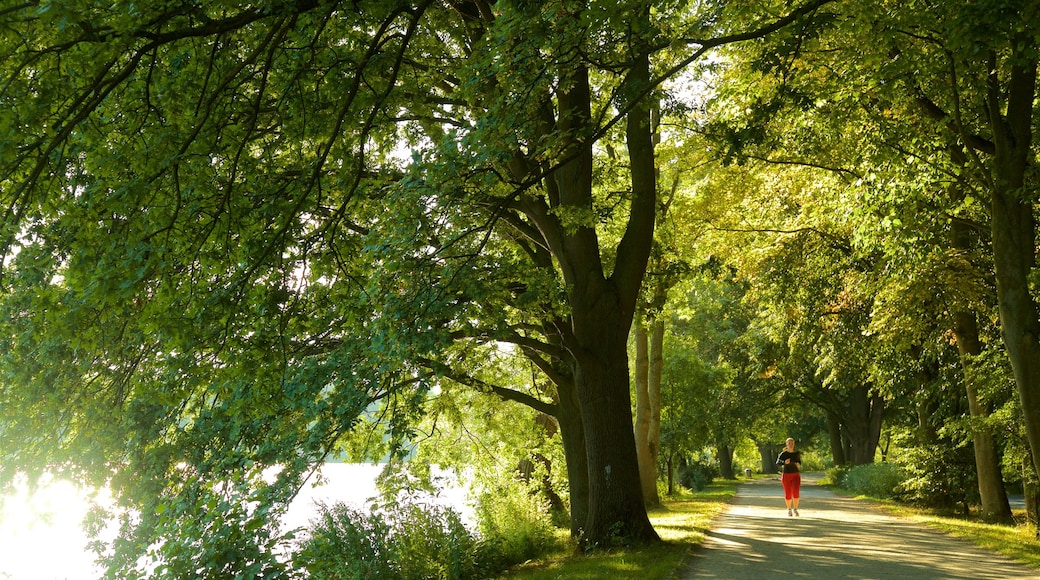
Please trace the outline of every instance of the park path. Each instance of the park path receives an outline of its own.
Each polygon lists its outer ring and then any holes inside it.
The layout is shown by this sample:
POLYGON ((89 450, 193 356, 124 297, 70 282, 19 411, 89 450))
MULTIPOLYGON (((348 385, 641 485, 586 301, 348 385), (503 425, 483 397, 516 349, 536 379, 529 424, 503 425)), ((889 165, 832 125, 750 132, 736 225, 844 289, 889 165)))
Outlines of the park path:
POLYGON ((1040 572, 997 554, 977 548, 968 541, 952 537, 888 514, 864 502, 838 496, 815 484, 815 477, 807 473, 803 478, 800 517, 788 517, 779 478, 753 480, 739 486, 735 500, 715 521, 706 541, 689 556, 678 576, 681 580, 708 579, 816 578, 823 579, 853 578, 859 580, 920 580, 1039 579, 1040 572))

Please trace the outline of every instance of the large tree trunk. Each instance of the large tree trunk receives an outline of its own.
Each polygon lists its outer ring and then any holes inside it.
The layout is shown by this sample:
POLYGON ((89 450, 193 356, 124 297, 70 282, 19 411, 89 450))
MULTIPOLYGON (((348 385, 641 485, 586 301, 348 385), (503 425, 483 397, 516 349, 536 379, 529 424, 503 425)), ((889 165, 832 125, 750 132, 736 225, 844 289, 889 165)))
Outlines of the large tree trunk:
MULTIPOLYGON (((654 230, 656 183, 648 107, 636 102, 628 114, 626 134, 632 183, 632 199, 628 224, 617 249, 613 274, 606 278, 595 227, 576 227, 556 221, 549 241, 565 278, 571 314, 571 328, 563 330, 567 350, 574 359, 574 373, 586 444, 589 491, 589 508, 581 543, 583 548, 607 546, 618 540, 639 543, 660 541, 646 514, 640 480, 631 407, 627 344, 639 291, 646 269, 654 230)), ((553 173, 551 195, 558 196, 559 206, 579 210, 588 208, 592 198, 592 150, 589 144, 576 140, 566 162, 553 173)), ((591 124, 591 95, 588 72, 579 66, 565 82, 559 97, 560 132, 580 136, 591 124)), ((649 80, 649 59, 644 56, 634 64, 629 80, 639 86, 649 80)), ((548 225, 550 221, 542 207, 529 206, 538 215, 536 220, 548 225)))
POLYGON ((872 395, 868 386, 862 385, 850 390, 848 397, 848 406, 846 410, 845 424, 847 433, 851 444, 851 453, 847 458, 852 465, 860 465, 873 463, 879 441, 884 407, 884 399, 877 395, 872 395))
POLYGON ((1014 373, 1021 401, 1026 431, 1034 465, 1040 465, 1040 340, 1040 322, 1036 303, 1031 293, 1029 279, 1035 261, 1036 239, 1032 196, 1025 189, 1025 175, 1030 164, 1033 103, 1036 91, 1037 59, 1031 53, 1036 47, 1024 37, 1019 37, 1020 43, 1009 57, 1010 75, 1006 83, 1007 99, 1001 99, 1001 79, 997 78, 996 55, 991 56, 992 70, 988 91, 988 111, 994 137, 994 146, 991 233, 999 310, 1003 339, 1014 373))
POLYGON ((716 445, 716 457, 719 464, 720 472, 720 476, 725 479, 736 479, 733 464, 733 458, 734 450, 732 445, 720 443, 716 445))
POLYGON ((582 341, 585 349, 578 357, 578 392, 587 444, 589 492, 590 505, 582 542, 584 547, 607 547, 615 539, 639 542, 659 540, 648 518, 644 503, 635 448, 629 391, 626 344, 608 329, 612 325, 608 321, 593 340, 582 341))
POLYGON ((556 386, 559 397, 557 415, 565 456, 570 492, 570 533, 573 538, 579 538, 588 516, 589 502, 589 487, 586 443, 576 388, 572 385, 556 386))

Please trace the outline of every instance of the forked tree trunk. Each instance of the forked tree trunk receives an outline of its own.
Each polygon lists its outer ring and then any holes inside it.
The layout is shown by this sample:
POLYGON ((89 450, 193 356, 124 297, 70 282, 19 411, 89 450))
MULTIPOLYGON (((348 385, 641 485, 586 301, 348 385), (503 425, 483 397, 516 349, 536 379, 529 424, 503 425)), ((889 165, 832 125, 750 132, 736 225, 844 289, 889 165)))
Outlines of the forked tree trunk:
MULTIPOLYGON (((527 207, 534 222, 541 224, 566 281, 571 327, 562 331, 567 352, 573 357, 575 384, 585 437, 589 491, 588 512, 580 543, 583 548, 606 547, 618 540, 630 543, 646 543, 660 541, 647 516, 640 479, 631 409, 627 342, 652 243, 656 206, 656 183, 648 107, 636 102, 628 114, 626 135, 632 183, 632 199, 628 224, 616 252, 613 273, 606 277, 595 227, 564 225, 536 200, 527 207)), ((579 210, 590 206, 592 197, 592 146, 577 140, 564 163, 552 174, 550 195, 556 196, 561 207, 579 210)), ((591 94, 588 71, 580 67, 572 71, 559 95, 559 131, 579 135, 591 125, 591 94)), ((649 81, 649 59, 644 55, 633 64, 629 82, 639 85, 649 81)))

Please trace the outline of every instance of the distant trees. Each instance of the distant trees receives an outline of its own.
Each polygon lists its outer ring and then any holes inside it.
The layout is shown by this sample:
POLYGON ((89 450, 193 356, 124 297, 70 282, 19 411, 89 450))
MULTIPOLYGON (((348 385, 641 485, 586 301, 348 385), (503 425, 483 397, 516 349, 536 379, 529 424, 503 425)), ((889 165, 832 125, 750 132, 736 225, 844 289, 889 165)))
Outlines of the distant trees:
MULTIPOLYGON (((883 402, 905 394, 917 375, 920 401, 926 398, 930 363, 948 358, 938 352, 955 344, 961 354, 961 385, 967 395, 983 511, 989 519, 1009 520, 1001 477, 999 425, 987 417, 1004 402, 999 393, 982 388, 973 366, 988 358, 983 352, 1004 352, 1014 369, 1026 426, 1035 424, 1028 366, 1030 346, 1016 337, 1027 336, 1035 318, 1032 291, 1020 282, 1033 265, 1035 225, 1032 218, 1035 184, 1018 171, 1029 165, 1019 147, 1031 148, 1037 62, 1030 55, 1036 40, 1026 23, 1035 6, 984 3, 967 6, 849 3, 833 7, 835 19, 820 23, 821 33, 792 51, 781 51, 775 36, 761 44, 734 47, 725 82, 720 83, 718 114, 706 129, 717 138, 725 158, 751 166, 750 174, 828 173, 793 185, 801 189, 828 187, 825 197, 808 195, 774 213, 754 212, 759 224, 747 224, 747 213, 735 215, 738 230, 774 230, 779 246, 801 244, 791 255, 797 260, 808 259, 806 249, 830 246, 837 253, 775 286, 789 296, 796 287, 815 288, 826 309, 788 312, 804 322, 829 311, 834 324, 820 325, 826 334, 792 333, 792 347, 812 336, 823 337, 846 325, 846 333, 829 346, 811 340, 801 357, 818 380, 834 379, 861 403, 830 405, 835 460, 871 461, 878 427, 874 415, 883 402), (837 439, 848 426, 865 433, 864 447, 839 445, 837 439), (976 323, 993 318, 999 310, 1001 343, 995 343, 976 323), (804 275, 832 268, 822 279, 834 290, 830 295, 804 275), (902 379, 878 365, 880 360, 904 368, 902 379), (841 425, 840 408, 859 414, 841 425), (858 310, 857 321, 838 317, 858 310), (1017 192, 1010 201, 1008 183, 1017 192)), ((770 188, 789 184, 758 178, 770 188)), ((797 269, 795 261, 779 267, 797 269)))

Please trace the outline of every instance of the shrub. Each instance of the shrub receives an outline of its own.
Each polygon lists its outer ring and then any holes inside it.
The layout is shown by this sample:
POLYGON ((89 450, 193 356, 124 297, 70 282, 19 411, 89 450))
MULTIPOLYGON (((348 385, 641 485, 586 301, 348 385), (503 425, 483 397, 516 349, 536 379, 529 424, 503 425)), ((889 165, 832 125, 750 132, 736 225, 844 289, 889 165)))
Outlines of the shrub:
POLYGON ((535 558, 549 551, 555 544, 555 533, 547 503, 520 481, 512 485, 500 487, 493 492, 486 491, 479 496, 475 509, 479 539, 477 558, 480 568, 486 573, 497 573, 509 567, 535 558))
POLYGON ((680 484, 689 489, 695 491, 701 491, 717 477, 720 475, 716 464, 699 461, 681 465, 678 471, 680 484))
POLYGON ((406 504, 396 513, 392 514, 393 531, 391 540, 398 573, 394 577, 404 579, 462 579, 478 577, 474 556, 477 541, 464 525, 458 512, 451 508, 436 505, 406 504))
POLYGON ((315 579, 353 579, 387 577, 394 572, 392 562, 392 549, 388 541, 390 526, 379 513, 365 513, 345 503, 339 502, 331 506, 321 505, 319 517, 311 522, 305 537, 294 556, 294 565, 305 570, 315 579))
POLYGON ((959 505, 965 513, 969 504, 978 502, 977 474, 975 470, 974 457, 970 446, 966 445, 952 449, 946 446, 935 445, 908 449, 903 458, 908 474, 907 480, 904 484, 906 500, 925 506, 952 509, 959 505))
POLYGON ((885 462, 857 466, 844 470, 838 471, 839 485, 852 492, 877 498, 888 499, 897 497, 901 492, 903 483, 907 477, 905 470, 899 465, 891 462, 885 462))
POLYGON ((461 579, 478 577, 474 560, 476 541, 463 524, 457 512, 447 507, 410 502, 389 504, 383 511, 364 512, 341 502, 330 506, 322 506, 319 518, 311 523, 293 559, 294 565, 304 570, 314 579, 337 579, 398 578, 402 580, 461 579))
POLYGON ((819 484, 827 486, 831 485, 841 487, 843 487, 843 483, 845 475, 848 472, 849 468, 845 466, 835 466, 826 470, 823 477, 819 480, 819 484))
POLYGON ((385 494, 381 502, 366 511, 341 503, 320 507, 320 514, 305 531, 293 556, 293 566, 317 580, 387 578, 406 580, 464 580, 490 577, 512 566, 542 555, 555 545, 556 537, 546 502, 527 485, 519 481, 498 482, 480 495, 475 507, 476 531, 467 528, 457 511, 436 503, 421 490, 411 488, 398 473, 385 494))

